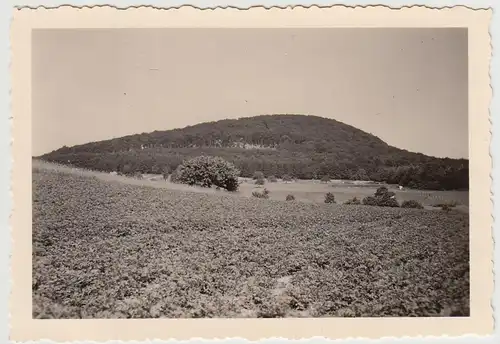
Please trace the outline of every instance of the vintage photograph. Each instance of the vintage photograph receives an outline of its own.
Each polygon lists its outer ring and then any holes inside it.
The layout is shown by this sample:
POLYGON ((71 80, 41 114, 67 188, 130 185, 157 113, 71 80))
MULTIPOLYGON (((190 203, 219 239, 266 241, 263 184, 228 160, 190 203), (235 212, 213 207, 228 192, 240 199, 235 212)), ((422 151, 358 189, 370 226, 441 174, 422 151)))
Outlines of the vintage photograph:
POLYGON ((468 28, 177 28, 153 29, 37 29, 32 32, 32 314, 35 319, 92 318, 184 318, 465 317, 470 316, 469 251, 468 28))

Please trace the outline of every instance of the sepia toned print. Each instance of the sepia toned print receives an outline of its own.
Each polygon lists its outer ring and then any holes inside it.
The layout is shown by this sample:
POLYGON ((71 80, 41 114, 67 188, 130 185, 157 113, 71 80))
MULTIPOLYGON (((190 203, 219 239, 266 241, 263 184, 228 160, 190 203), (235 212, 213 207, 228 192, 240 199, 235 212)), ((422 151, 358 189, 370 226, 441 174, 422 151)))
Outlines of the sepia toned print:
MULTIPOLYGON (((31 135, 26 160, 31 181, 31 277, 31 304, 29 318, 34 324, 83 319, 150 319, 195 321, 201 334, 208 334, 202 319, 285 319, 302 322, 302 337, 327 321, 392 321, 397 318, 415 319, 415 326, 429 326, 417 333, 449 333, 453 323, 470 332, 475 319, 490 320, 489 300, 475 298, 473 276, 485 270, 473 263, 490 259, 477 253, 478 240, 492 240, 488 228, 481 228, 477 218, 490 213, 487 177, 488 155, 479 138, 488 129, 487 106, 469 85, 487 86, 487 58, 471 56, 471 47, 477 47, 483 33, 465 20, 459 25, 362 27, 294 26, 259 27, 242 17, 241 25, 209 27, 103 27, 96 18, 95 26, 33 26, 30 36, 30 89, 31 135), (469 122, 472 106, 485 113, 485 121, 469 122), (486 73, 485 84, 470 72, 471 65, 486 73)), ((25 21, 37 12, 29 10, 24 17, 25 21)), ((307 19, 313 9, 301 9, 307 19)), ((451 11, 452 22, 461 18, 451 11)), ((462 8, 462 16, 473 15, 462 8)))

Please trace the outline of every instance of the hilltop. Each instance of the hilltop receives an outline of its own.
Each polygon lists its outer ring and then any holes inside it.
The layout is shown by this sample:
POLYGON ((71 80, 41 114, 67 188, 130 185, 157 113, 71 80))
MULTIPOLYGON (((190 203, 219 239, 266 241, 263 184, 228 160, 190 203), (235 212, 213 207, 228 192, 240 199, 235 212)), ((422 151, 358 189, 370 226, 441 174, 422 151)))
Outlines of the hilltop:
POLYGON ((247 118, 231 119, 203 123, 179 129, 138 134, 70 147, 64 147, 39 157, 43 160, 103 171, 119 171, 127 164, 134 170, 146 173, 158 173, 164 168, 175 169, 184 159, 204 154, 222 157, 234 163, 241 171, 241 177, 251 177, 255 171, 262 171, 266 176, 273 175, 280 177, 286 174, 302 179, 320 178, 325 175, 331 178, 357 180, 370 180, 405 185, 413 188, 450 190, 455 189, 468 189, 468 160, 431 157, 390 146, 378 137, 336 120, 304 115, 264 115, 247 118))

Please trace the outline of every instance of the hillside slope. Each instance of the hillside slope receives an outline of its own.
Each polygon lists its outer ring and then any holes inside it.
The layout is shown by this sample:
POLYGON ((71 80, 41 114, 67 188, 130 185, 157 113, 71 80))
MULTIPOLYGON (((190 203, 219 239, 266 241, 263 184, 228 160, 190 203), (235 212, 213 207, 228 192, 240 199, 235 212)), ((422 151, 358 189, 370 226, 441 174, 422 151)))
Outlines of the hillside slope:
POLYGON ((76 166, 106 171, 122 170, 125 165, 136 171, 159 173, 165 166, 173 170, 185 159, 203 154, 223 157, 235 163, 246 178, 256 171, 262 171, 267 175, 281 176, 287 174, 304 179, 318 178, 325 175, 341 179, 367 179, 397 183, 416 188, 437 189, 468 189, 468 161, 464 159, 443 159, 410 152, 390 146, 375 136, 335 120, 313 116, 297 115, 265 115, 253 117, 204 123, 179 129, 138 134, 70 147, 65 147, 39 157, 48 161, 71 164, 76 166))

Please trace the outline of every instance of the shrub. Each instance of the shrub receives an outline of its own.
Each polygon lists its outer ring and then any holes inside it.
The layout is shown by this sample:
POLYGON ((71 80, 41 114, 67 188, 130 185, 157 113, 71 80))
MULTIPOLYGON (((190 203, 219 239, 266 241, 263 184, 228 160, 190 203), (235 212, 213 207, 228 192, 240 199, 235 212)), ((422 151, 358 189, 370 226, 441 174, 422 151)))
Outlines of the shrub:
POLYGON ((257 191, 252 192, 252 196, 257 198, 261 198, 268 199, 269 197, 269 190, 265 189, 261 192, 257 191))
POLYGON ((335 197, 333 193, 329 192, 325 195, 325 198, 324 203, 336 203, 335 201, 335 197))
POLYGON ((277 178, 273 175, 272 175, 267 178, 268 182, 272 183, 277 182, 277 178))
POLYGON ((401 203, 401 208, 408 208, 423 209, 423 205, 422 204, 415 200, 406 200, 408 201, 403 201, 402 205, 401 203))
POLYGON ((361 201, 356 197, 353 198, 348 200, 343 204, 352 205, 360 205, 361 203, 361 201))
POLYGON ((290 194, 286 196, 286 201, 294 201, 295 199, 295 197, 291 194, 290 194))
POLYGON ((260 179, 264 179, 265 176, 264 176, 263 172, 259 171, 255 171, 257 172, 254 172, 253 179, 256 180, 260 179))
POLYGON ((196 185, 204 187, 218 186, 229 191, 236 191, 239 186, 238 178, 240 171, 231 163, 219 157, 204 156, 200 156, 186 161, 176 169, 177 174, 176 177, 180 183, 191 185, 196 185))
POLYGON ((399 204, 395 198, 387 196, 386 196, 378 198, 376 196, 375 198, 377 202, 377 206, 384 207, 399 207, 399 204))
POLYGON ((292 177, 289 175, 285 175, 282 177, 283 181, 287 182, 292 181, 292 177))
POLYGON ((362 204, 372 206, 389 207, 399 207, 399 204, 395 198, 395 193, 390 191, 385 187, 379 187, 375 192, 374 196, 369 196, 364 198, 362 204))
POLYGON ((435 207, 438 207, 443 208, 443 206, 450 208, 453 208, 457 206, 458 204, 458 202, 454 200, 450 201, 448 201, 441 203, 434 204, 431 206, 435 207))
POLYGON ((329 176, 326 175, 321 178, 321 182, 326 183, 330 182, 330 180, 331 180, 329 176))
POLYGON ((376 206, 377 206, 377 200, 372 196, 366 196, 362 201, 363 205, 376 206))
POLYGON ((442 210, 446 212, 447 212, 451 211, 452 207, 451 206, 447 204, 443 204, 441 207, 442 210))

